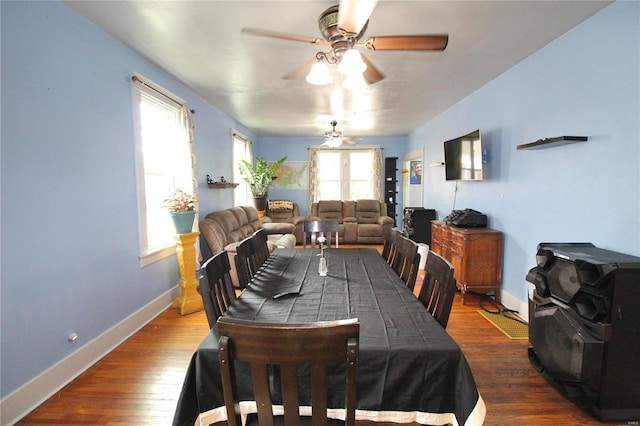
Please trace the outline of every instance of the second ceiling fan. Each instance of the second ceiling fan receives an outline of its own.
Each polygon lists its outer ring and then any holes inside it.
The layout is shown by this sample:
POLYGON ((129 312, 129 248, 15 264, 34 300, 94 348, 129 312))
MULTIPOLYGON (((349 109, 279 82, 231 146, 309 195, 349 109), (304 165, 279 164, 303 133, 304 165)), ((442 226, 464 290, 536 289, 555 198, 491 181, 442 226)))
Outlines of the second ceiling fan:
MULTIPOLYGON (((329 64, 340 64, 348 51, 358 48, 363 48, 369 51, 441 51, 445 49, 448 43, 448 34, 414 35, 376 36, 368 38, 362 42, 360 41, 366 31, 369 18, 376 5, 377 0, 341 0, 339 4, 326 9, 320 16, 318 20, 318 25, 323 38, 318 38, 277 32, 258 28, 246 27, 242 29, 243 33, 259 36, 276 38, 313 44, 331 46, 331 50, 327 52, 318 52, 315 57, 292 72, 284 76, 285 79, 294 79, 309 74, 314 64, 325 61, 329 64)), ((362 62, 367 66, 361 74, 369 84, 375 83, 383 79, 384 75, 362 54, 362 62)))
POLYGON ((336 130, 337 122, 336 120, 331 120, 330 125, 332 126, 332 130, 324 133, 325 141, 321 144, 332 148, 336 148, 344 144, 354 146, 360 138, 356 137, 343 136, 343 132, 339 130, 336 130))

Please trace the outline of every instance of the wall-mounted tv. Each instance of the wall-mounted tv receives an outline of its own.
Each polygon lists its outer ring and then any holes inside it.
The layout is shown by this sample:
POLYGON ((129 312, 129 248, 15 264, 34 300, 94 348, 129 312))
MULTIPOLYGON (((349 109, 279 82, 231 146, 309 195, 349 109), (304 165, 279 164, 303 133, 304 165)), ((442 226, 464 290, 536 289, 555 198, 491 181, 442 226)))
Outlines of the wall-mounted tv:
POLYGON ((469 181, 476 180, 483 180, 482 143, 480 129, 467 134, 444 142, 445 175, 446 181, 461 180, 465 180, 469 181))

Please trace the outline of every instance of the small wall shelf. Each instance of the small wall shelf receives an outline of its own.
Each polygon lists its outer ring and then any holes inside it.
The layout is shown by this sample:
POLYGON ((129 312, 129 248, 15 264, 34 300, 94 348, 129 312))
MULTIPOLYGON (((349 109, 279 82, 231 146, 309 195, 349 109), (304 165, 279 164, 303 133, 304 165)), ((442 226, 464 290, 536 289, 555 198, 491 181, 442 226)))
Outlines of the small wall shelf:
POLYGON ((524 149, 539 149, 579 142, 584 142, 588 140, 588 137, 584 136, 559 136, 561 137, 546 138, 540 139, 534 142, 525 144, 518 145, 516 148, 519 150, 524 149))
POLYGON ((220 182, 215 182, 213 183, 208 183, 209 188, 220 189, 231 189, 235 188, 240 184, 236 183, 220 182))

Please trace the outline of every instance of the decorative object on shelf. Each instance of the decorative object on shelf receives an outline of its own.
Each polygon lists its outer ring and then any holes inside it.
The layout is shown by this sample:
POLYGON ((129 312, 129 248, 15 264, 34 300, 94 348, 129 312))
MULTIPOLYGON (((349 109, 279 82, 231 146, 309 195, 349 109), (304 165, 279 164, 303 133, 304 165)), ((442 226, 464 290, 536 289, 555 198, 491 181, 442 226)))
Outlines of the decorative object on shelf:
POLYGON ((261 219, 264 215, 266 209, 268 193, 271 182, 275 179, 275 175, 278 170, 287 157, 286 156, 269 165, 264 158, 257 158, 255 167, 249 162, 242 160, 239 166, 241 176, 249 186, 254 199, 254 205, 261 219))
POLYGON ((178 309, 183 316, 203 309, 203 303, 201 295, 198 292, 198 280, 196 276, 196 253, 195 244, 200 233, 196 231, 197 232, 181 233, 175 236, 176 242, 176 252, 180 274, 179 286, 181 290, 180 294, 173 302, 172 307, 178 309))
POLYGON ((326 259, 324 255, 324 246, 326 242, 326 237, 322 236, 317 239, 320 246, 320 251, 319 268, 318 272, 320 276, 327 276, 327 266, 326 259))
POLYGON ((230 188, 230 189, 235 188, 240 184, 235 183, 227 182, 224 177, 225 176, 221 176, 221 180, 218 182, 212 180, 214 179, 211 179, 210 175, 206 175, 207 179, 207 183, 209 188, 221 189, 230 188))
POLYGON ((589 137, 583 136, 562 136, 558 137, 548 138, 543 138, 531 143, 523 144, 519 145, 516 147, 518 150, 527 149, 538 149, 545 148, 553 146, 558 146, 572 143, 583 142, 587 141, 589 137))
POLYGON ((177 234, 183 234, 190 233, 192 230, 195 217, 198 198, 196 195, 186 193, 186 192, 180 189, 175 189, 163 202, 162 207, 167 208, 173 221, 177 234))

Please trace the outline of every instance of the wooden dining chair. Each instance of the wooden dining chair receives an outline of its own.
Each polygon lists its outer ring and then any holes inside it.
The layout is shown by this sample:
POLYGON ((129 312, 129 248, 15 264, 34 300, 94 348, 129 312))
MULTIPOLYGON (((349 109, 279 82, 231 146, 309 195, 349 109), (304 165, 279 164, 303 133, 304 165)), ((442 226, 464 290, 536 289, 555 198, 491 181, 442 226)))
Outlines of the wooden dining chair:
POLYGON ((385 228, 383 235, 383 246, 382 255, 385 260, 389 265, 393 265, 396 253, 397 248, 396 239, 403 234, 397 229, 387 227, 389 228, 385 228))
POLYGON ((198 289, 202 297, 204 309, 211 329, 218 319, 236 299, 236 295, 233 286, 230 273, 231 269, 227 251, 221 251, 206 261, 202 266, 204 270, 204 277, 200 280, 198 289))
POLYGON ((252 235, 239 242, 236 246, 235 266, 238 279, 238 284, 241 290, 244 290, 251 280, 257 271, 258 265, 255 240, 255 236, 252 235))
POLYGON ((430 250, 427 255, 425 266, 425 277, 418 298, 425 307, 438 322, 446 329, 456 290, 456 281, 454 277, 454 268, 451 263, 441 256, 430 250))
POLYGON ((396 238, 396 254, 394 259, 395 269, 398 274, 412 292, 414 289, 421 257, 418 251, 418 245, 410 239, 402 235, 401 235, 396 238))
POLYGON ((332 233, 335 232, 335 247, 339 248, 339 239, 338 235, 339 225, 337 221, 329 220, 325 220, 323 221, 305 221, 303 228, 303 247, 306 247, 307 237, 307 233, 310 233, 311 241, 311 247, 315 249, 318 234, 321 236, 325 236, 327 240, 326 247, 331 247, 332 233))
POLYGON ((219 340, 219 356, 223 393, 229 426, 238 426, 242 424, 239 410, 238 389, 234 367, 236 360, 250 364, 252 384, 258 415, 249 415, 247 425, 274 425, 274 420, 271 391, 274 377, 270 377, 270 371, 279 371, 281 398, 284 409, 284 425, 306 424, 321 425, 345 424, 355 426, 356 388, 359 347, 359 322, 357 318, 351 319, 303 323, 268 323, 223 317, 218 320, 219 340), (345 422, 326 418, 330 394, 345 392, 345 422), (341 386, 327 378, 327 366, 345 364, 345 389, 328 389, 328 383, 341 386), (311 417, 301 417, 299 395, 311 395, 311 417), (299 371, 300 366, 308 366, 307 377, 299 371), (299 390, 299 382, 309 384, 309 388, 299 390))
POLYGON ((254 232, 254 240, 256 256, 256 260, 259 268, 261 267, 270 255, 267 241, 268 241, 266 229, 261 228, 254 232))

